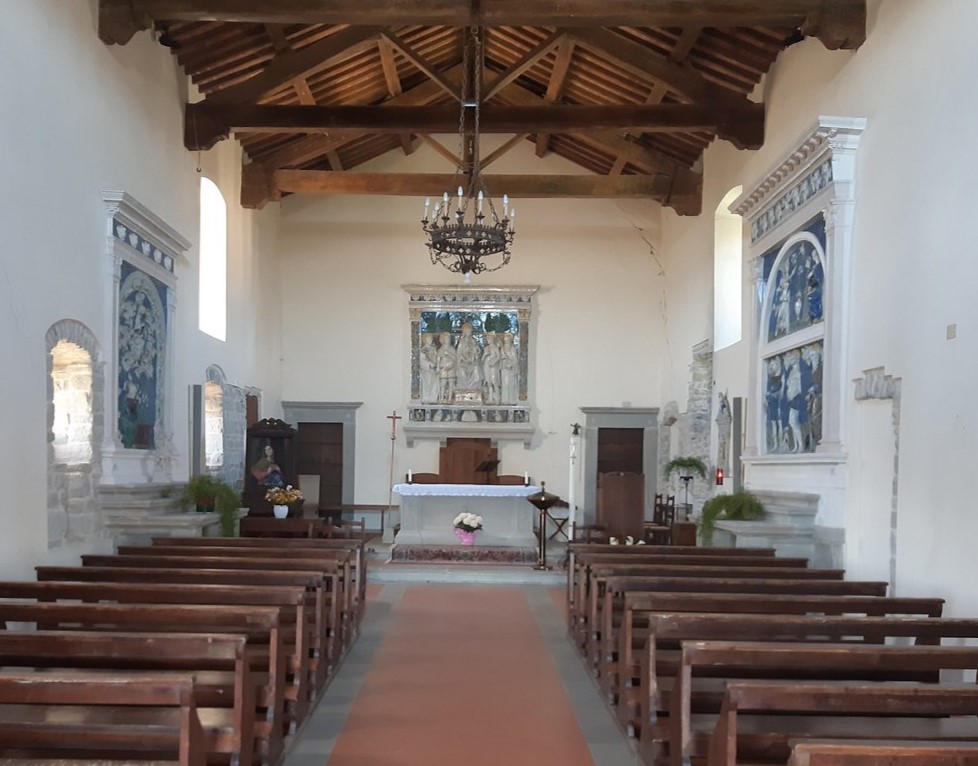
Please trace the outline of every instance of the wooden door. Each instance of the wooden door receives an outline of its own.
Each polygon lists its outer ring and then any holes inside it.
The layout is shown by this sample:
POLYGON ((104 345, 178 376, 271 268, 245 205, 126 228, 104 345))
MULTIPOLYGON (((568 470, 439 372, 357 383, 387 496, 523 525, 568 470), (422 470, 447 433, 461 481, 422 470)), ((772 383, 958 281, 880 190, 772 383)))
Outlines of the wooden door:
POLYGON ((442 482, 450 484, 495 484, 496 468, 486 472, 481 472, 476 470, 484 461, 497 461, 497 449, 491 446, 491 440, 479 438, 468 439, 460 438, 448 438, 445 447, 441 448, 439 472, 442 482))
POLYGON ((598 433, 598 445, 597 472, 599 476, 604 473, 622 472, 643 474, 643 456, 644 428, 599 428, 598 433))
MULTIPOLYGON (((343 487, 343 423, 299 423, 296 444, 296 472, 301 475, 315 475, 319 477, 319 494, 317 502, 319 510, 342 505, 343 487)), ((307 497, 307 504, 314 499, 307 497)))

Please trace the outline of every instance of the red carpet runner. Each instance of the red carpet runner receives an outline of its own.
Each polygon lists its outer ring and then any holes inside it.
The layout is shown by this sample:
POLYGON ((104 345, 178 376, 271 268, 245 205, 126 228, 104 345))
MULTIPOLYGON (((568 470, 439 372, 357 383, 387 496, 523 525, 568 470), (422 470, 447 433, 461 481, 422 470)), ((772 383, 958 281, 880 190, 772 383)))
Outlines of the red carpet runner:
POLYGON ((491 766, 530 764, 560 764, 564 766, 594 766, 561 682, 522 591, 517 588, 425 585, 410 587, 394 613, 389 630, 377 651, 361 692, 328 762, 333 766, 491 766))

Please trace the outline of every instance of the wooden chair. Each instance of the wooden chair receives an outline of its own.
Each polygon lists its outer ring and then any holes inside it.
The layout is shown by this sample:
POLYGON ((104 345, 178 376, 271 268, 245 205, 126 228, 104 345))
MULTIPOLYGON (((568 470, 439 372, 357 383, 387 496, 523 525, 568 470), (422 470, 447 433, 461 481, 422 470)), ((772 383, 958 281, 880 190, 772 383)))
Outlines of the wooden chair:
POLYGON ((644 533, 646 542, 652 544, 662 544, 667 545, 672 543, 672 530, 676 518, 675 495, 669 495, 664 500, 662 494, 656 494, 652 521, 645 523, 644 533))

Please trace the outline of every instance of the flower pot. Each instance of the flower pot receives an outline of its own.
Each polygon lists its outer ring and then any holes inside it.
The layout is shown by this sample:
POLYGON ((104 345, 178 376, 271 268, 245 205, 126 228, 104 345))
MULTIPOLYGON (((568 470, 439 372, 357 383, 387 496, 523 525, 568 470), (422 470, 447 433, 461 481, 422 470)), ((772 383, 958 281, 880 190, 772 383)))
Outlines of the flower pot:
POLYGON ((289 505, 281 505, 277 504, 273 506, 273 511, 274 517, 279 519, 283 519, 288 517, 289 509, 289 505))
POLYGON ((469 532, 462 529, 456 528, 455 533, 463 546, 474 546, 477 533, 477 530, 469 532))

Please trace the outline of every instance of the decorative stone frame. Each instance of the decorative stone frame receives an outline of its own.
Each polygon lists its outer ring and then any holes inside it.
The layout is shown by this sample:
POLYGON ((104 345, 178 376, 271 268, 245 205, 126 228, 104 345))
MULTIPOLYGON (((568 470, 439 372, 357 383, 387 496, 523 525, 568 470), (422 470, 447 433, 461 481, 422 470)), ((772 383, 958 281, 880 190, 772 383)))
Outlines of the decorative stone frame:
POLYGON ((105 424, 102 453, 102 485, 164 483, 171 480, 175 453, 169 404, 173 399, 173 374, 172 370, 174 313, 176 308, 177 265, 187 263, 184 254, 192 245, 189 241, 125 191, 109 191, 102 194, 106 212, 106 291, 103 318, 103 336, 112 339, 112 352, 106 359, 104 402, 105 424), (120 289, 124 262, 165 287, 166 309, 165 339, 159 351, 154 447, 150 449, 125 448, 119 433, 118 381, 119 377, 119 333, 120 289))
MULTIPOLYGON (((841 530, 845 525, 846 476, 843 438, 848 380, 844 379, 848 342, 847 336, 852 224, 854 215, 856 154, 867 121, 862 118, 821 117, 768 173, 735 202, 731 208, 746 220, 748 253, 745 263, 751 277, 752 295, 749 339, 749 390, 753 403, 746 426, 746 443, 742 458, 749 488, 809 492, 819 495, 817 526, 841 530), (760 279, 763 275, 762 255, 821 214, 825 227, 823 304, 822 409, 821 439, 814 452, 762 454, 759 448, 763 414, 762 355, 767 329, 761 327, 760 279)), ((842 546, 842 540, 833 538, 832 548, 842 546)), ((837 550, 826 554, 835 559, 837 550)))
POLYGON ((401 288, 409 294, 410 350, 408 415, 403 428, 408 447, 418 438, 444 439, 450 437, 462 437, 521 440, 528 447, 536 430, 532 422, 533 405, 530 380, 532 300, 540 286, 505 286, 493 287, 420 285, 405 285, 401 288), (479 312, 514 313, 518 319, 519 394, 517 403, 490 405, 481 401, 444 403, 425 403, 421 401, 419 368, 422 314, 426 312, 479 312))

